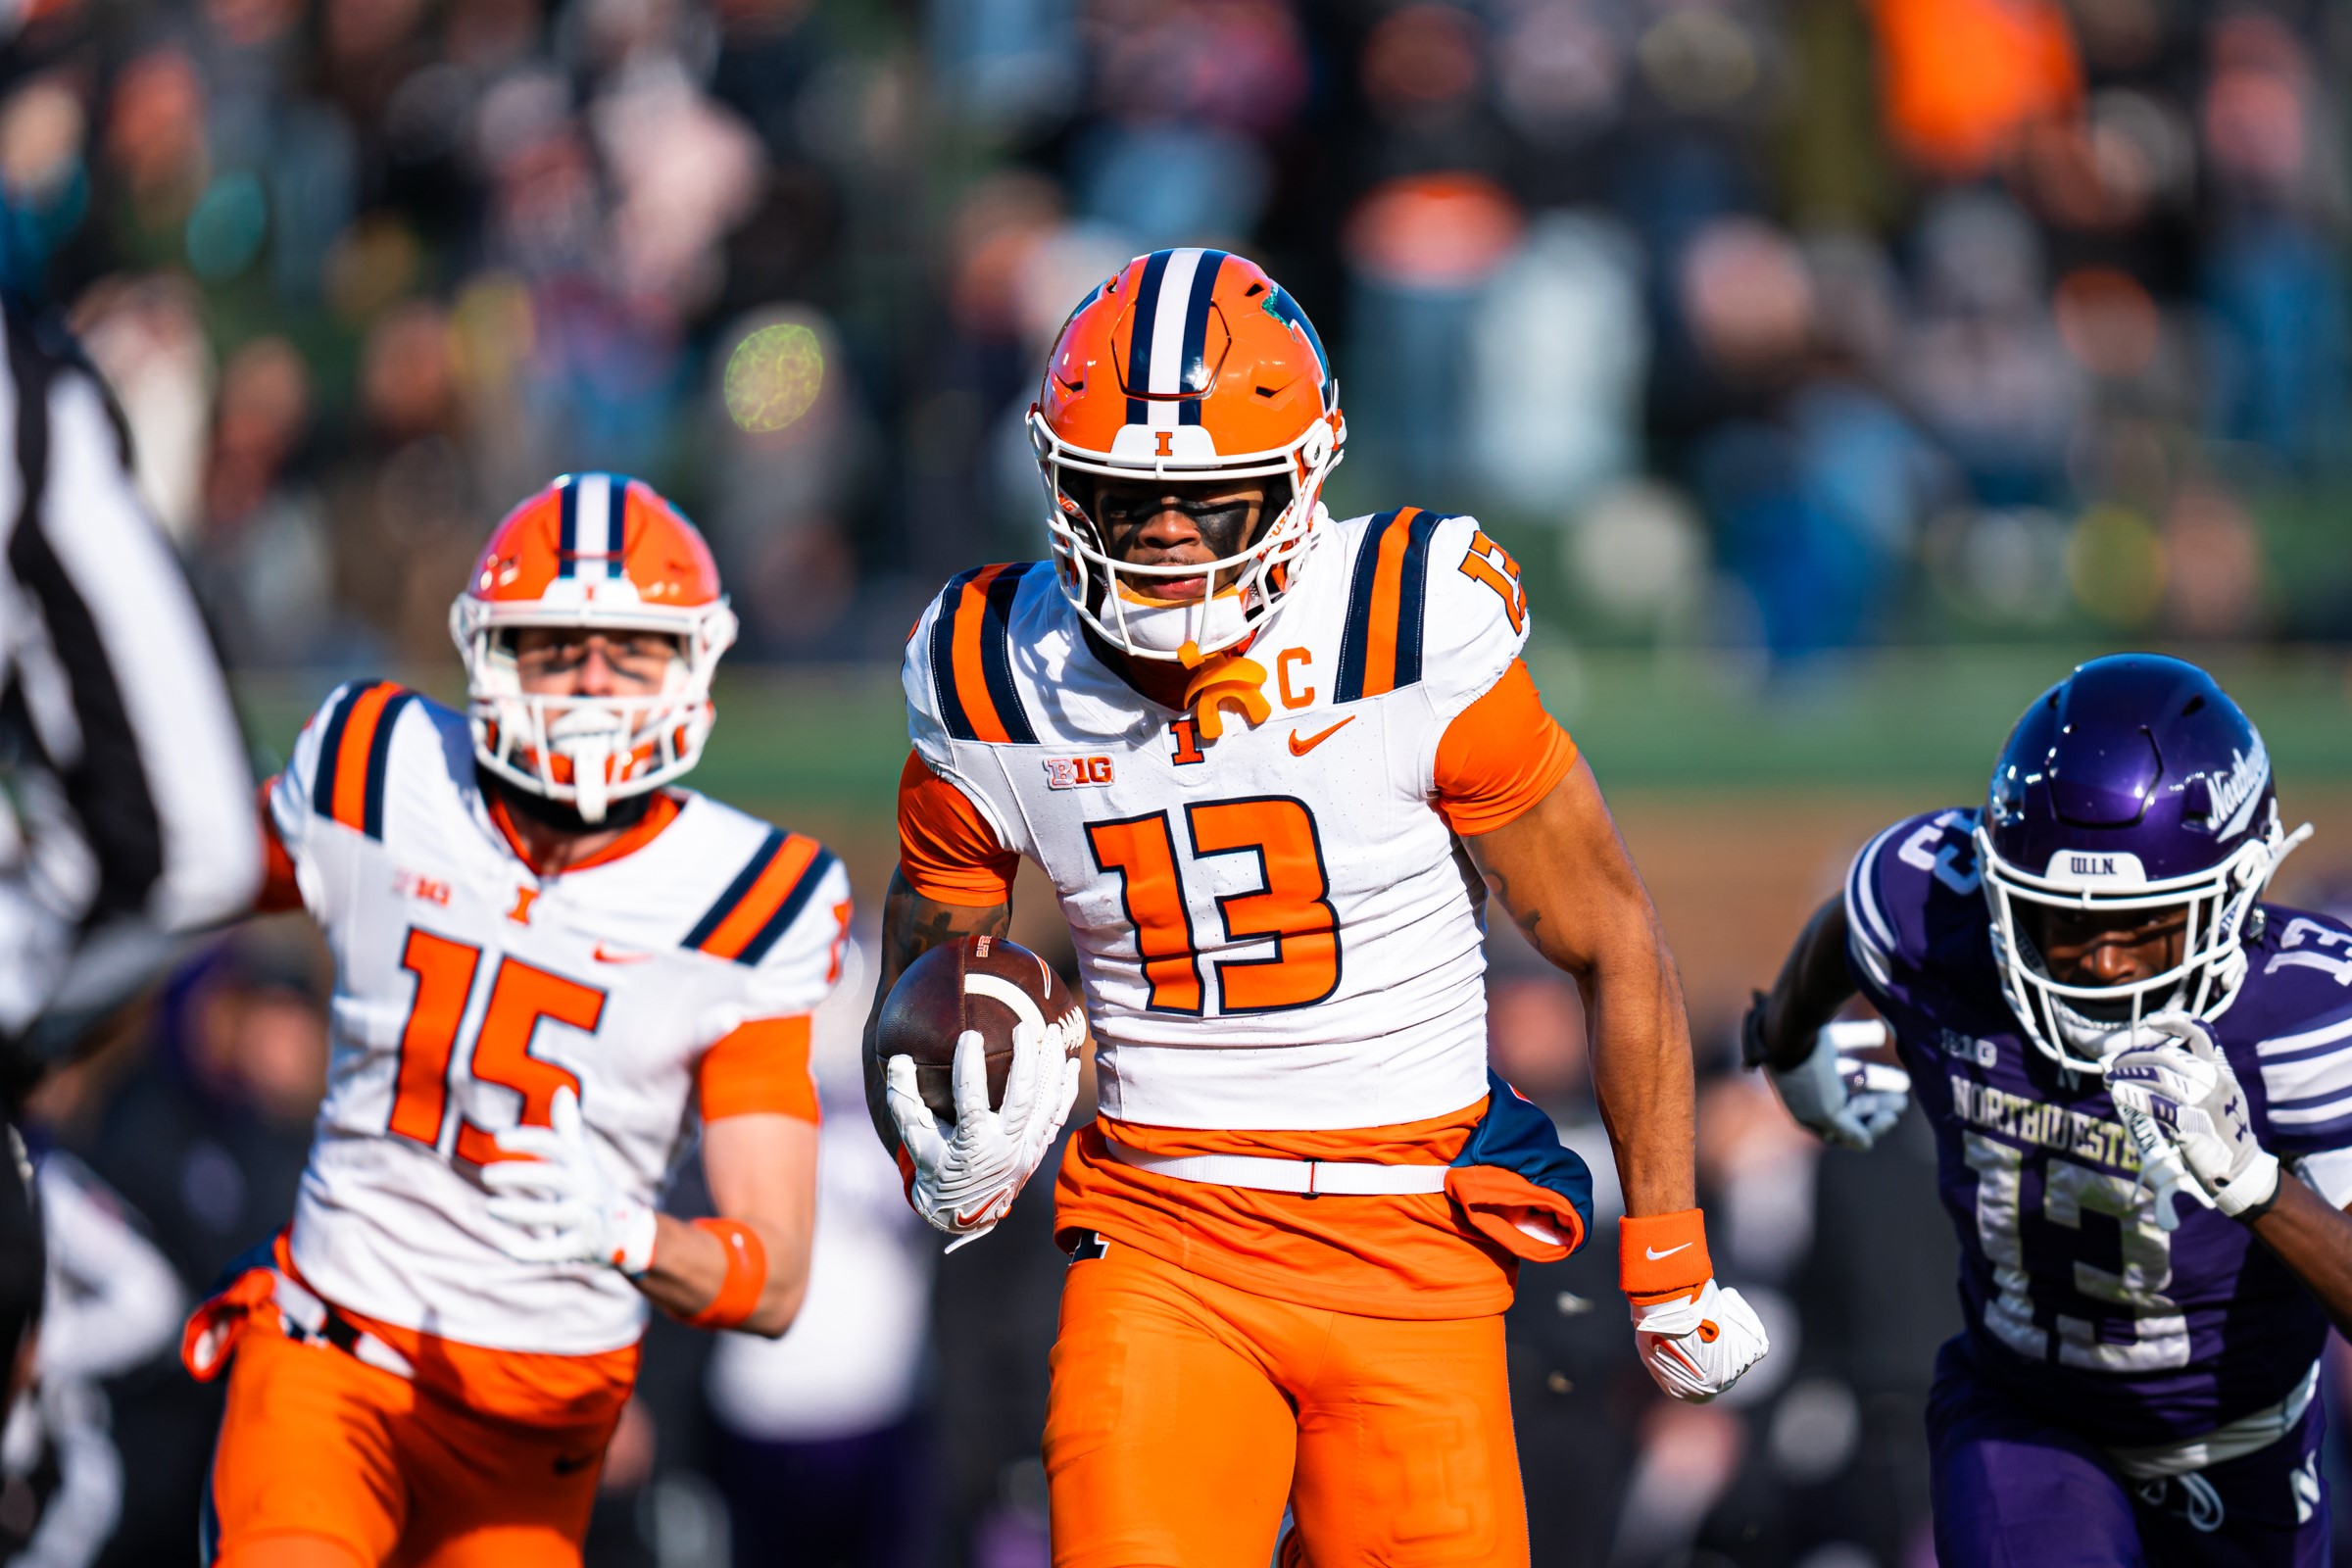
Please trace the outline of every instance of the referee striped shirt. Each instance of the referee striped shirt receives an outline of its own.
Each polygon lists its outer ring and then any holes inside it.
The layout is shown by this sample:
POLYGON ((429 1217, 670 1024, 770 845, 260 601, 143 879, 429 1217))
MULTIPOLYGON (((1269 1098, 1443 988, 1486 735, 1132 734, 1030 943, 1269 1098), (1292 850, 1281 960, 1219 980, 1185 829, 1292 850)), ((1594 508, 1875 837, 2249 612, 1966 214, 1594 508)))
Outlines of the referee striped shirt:
POLYGON ((262 863, 252 774, 217 656, 176 557, 133 489, 125 434, 97 376, 66 336, 12 306, 4 314, 6 375, 0 389, 0 744, 8 748, 0 822, 0 1039, 20 1042, 43 1011, 90 1012, 124 998, 169 956, 171 937, 243 913, 257 889, 262 863))

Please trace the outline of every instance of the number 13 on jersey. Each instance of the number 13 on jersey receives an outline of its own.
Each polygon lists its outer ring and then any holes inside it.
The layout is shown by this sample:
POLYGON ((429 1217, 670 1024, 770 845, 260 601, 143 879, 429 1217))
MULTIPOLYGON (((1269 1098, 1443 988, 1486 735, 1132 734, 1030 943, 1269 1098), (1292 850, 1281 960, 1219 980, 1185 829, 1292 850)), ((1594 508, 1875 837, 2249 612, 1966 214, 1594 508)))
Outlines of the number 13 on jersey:
MULTIPOLYGON (((1228 856, 1255 856, 1257 887, 1214 897, 1224 946, 1270 942, 1268 956, 1216 959, 1212 965, 1220 1014, 1273 1011, 1313 1004, 1329 998, 1338 988, 1341 960, 1338 925, 1313 815, 1304 803, 1291 797, 1268 796, 1191 804, 1184 812, 1196 869, 1205 860, 1228 856)), ((1170 813, 1164 810, 1137 817, 1088 824, 1087 835, 1098 869, 1119 877, 1123 909, 1136 932, 1139 955, 1150 990, 1149 1010, 1201 1015, 1207 1011, 1205 981, 1170 813)))

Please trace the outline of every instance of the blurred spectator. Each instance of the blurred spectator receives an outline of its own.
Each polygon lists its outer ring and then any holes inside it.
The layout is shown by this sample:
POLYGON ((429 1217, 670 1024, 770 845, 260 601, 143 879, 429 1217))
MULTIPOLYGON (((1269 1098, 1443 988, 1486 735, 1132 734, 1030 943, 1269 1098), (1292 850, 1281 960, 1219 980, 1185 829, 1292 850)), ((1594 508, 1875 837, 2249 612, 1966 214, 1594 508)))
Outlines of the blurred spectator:
MULTIPOLYGON (((1508 192, 1484 176, 1451 172, 1396 179, 1370 192, 1348 220, 1344 245, 1353 279, 1348 312, 1351 329, 1341 350, 1341 385, 1350 424, 1350 462, 1388 489, 1382 505, 1436 499, 1475 478, 1466 466, 1469 356, 1465 349, 1479 293, 1521 243, 1522 217, 1508 192)), ((1390 90, 1404 95, 1419 78, 1401 76, 1390 90)))
POLYGON ((846 955, 841 984, 816 1013, 811 1055, 825 1109, 816 1236, 807 1299, 787 1336, 771 1342, 735 1334, 719 1337, 708 1364, 705 1389, 717 1433, 715 1471, 730 1511, 733 1559, 738 1567, 917 1568, 934 1560, 939 1520, 937 1462, 926 1417, 927 1333, 935 1238, 905 1202, 899 1173, 867 1124, 860 1051, 870 992, 867 948, 859 944, 846 955))
POLYGON ((1580 506, 1595 489, 1634 470, 1642 460, 1641 401, 1648 355, 1638 256, 1631 237, 1609 220, 1591 215, 1553 213, 1536 218, 1521 248, 1481 293, 1469 325, 1465 481, 1518 513, 1559 518, 1580 506))
POLYGON ((172 979, 160 1000, 143 1068, 125 1079, 107 1108, 87 1151, 91 1166, 152 1222, 160 1245, 190 1291, 206 1290, 225 1264, 289 1219, 326 1070, 326 1003, 306 932, 279 922, 252 927, 194 960, 172 979))

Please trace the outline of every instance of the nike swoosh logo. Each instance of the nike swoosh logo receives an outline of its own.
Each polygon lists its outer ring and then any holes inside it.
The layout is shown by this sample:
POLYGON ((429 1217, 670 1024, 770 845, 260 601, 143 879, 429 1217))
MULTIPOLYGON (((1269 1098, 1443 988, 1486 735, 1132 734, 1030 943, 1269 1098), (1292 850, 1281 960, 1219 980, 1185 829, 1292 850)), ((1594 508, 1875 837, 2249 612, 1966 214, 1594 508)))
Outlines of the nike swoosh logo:
POLYGON ((566 1475, 574 1473, 594 1463, 598 1456, 595 1452, 574 1455, 559 1454, 553 1459, 553 1469, 557 1475, 566 1475))
POLYGON ((612 964, 627 964, 647 961, 655 956, 650 953, 615 952, 599 945, 594 950, 594 958, 599 962, 612 964))
POLYGON ((1645 1247, 1644 1250, 1648 1259, 1654 1261, 1673 1255, 1679 1251, 1687 1250, 1693 1244, 1687 1243, 1661 1250, 1645 1247))
POLYGON ((1289 737, 1289 748, 1294 757, 1302 757, 1349 723, 1355 715, 1351 714, 1327 728, 1303 740, 1295 729, 1289 737))

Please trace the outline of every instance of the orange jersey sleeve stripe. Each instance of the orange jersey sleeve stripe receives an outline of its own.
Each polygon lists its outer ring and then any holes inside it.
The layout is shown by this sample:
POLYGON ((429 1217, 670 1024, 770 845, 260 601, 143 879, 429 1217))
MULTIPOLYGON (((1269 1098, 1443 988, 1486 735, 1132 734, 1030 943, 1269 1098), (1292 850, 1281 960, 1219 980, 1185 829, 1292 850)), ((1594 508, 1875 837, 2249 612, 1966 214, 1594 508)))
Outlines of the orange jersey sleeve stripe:
POLYGON ((270 798, 279 780, 273 776, 260 787, 257 804, 265 855, 265 879, 255 901, 255 910, 266 913, 286 911, 301 908, 303 904, 294 863, 281 838, 270 808, 270 798))
POLYGON ((1036 563, 1014 563, 978 567, 953 578, 944 591, 932 629, 929 650, 935 693, 943 725, 955 739, 992 744, 1036 744, 1036 738, 1011 670, 1008 625, 1013 604, 1036 563))
POLYGON ((910 753, 901 772, 898 812, 901 873, 917 894, 934 902, 969 907, 990 907, 1009 902, 1019 863, 1019 855, 1000 845, 994 829, 960 788, 937 775, 918 755, 910 753))
POLYGON ((384 791, 391 743, 400 711, 414 700, 414 694, 388 681, 349 687, 321 738, 319 761, 312 789, 315 810, 343 826, 380 840, 383 832, 384 791))
POLYGON ((811 1020, 807 1014, 750 1020, 721 1038, 703 1054, 696 1071, 702 1118, 707 1122, 744 1114, 780 1114, 811 1122, 821 1121, 820 1103, 809 1068, 811 1020))
POLYGON ((1490 832, 1514 820, 1541 801, 1574 765, 1578 751, 1569 736, 1545 710, 1524 662, 1515 660, 1495 685, 1451 719, 1439 745, 1435 772, 1438 808, 1454 832, 1468 837, 1490 832))
POLYGON ((1378 695, 1394 690, 1396 683, 1397 624, 1406 547, 1411 538, 1411 521, 1420 509, 1407 507, 1398 511, 1378 541, 1378 562, 1370 606, 1364 683, 1364 696, 1378 695))
POLYGON ((684 944, 719 957, 757 963, 805 905, 835 858, 814 839, 774 830, 726 891, 690 933, 684 944))

